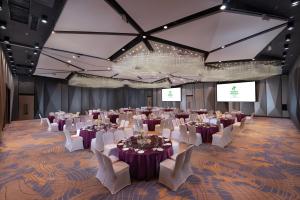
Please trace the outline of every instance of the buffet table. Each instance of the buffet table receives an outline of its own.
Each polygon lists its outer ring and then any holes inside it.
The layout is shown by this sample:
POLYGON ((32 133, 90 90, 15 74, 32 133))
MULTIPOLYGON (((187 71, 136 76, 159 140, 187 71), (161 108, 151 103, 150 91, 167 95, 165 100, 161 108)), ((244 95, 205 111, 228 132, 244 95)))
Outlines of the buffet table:
POLYGON ((147 137, 148 144, 142 147, 138 142, 142 137, 134 137, 134 136, 130 138, 126 141, 120 141, 117 146, 119 151, 119 160, 126 162, 130 167, 130 174, 131 178, 138 180, 150 180, 158 177, 159 173, 159 167, 161 162, 166 159, 172 157, 173 153, 172 145, 169 139, 163 138, 155 135, 147 137))

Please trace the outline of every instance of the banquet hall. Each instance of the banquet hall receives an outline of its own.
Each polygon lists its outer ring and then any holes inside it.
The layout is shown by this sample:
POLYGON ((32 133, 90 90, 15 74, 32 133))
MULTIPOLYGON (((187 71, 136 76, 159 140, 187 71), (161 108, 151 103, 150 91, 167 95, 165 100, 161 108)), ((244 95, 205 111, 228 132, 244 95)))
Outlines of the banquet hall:
POLYGON ((67 0, 0 0, 0 200, 33 199, 64 200, 140 199, 144 200, 194 199, 205 200, 300 199, 300 5, 300 1, 293 0, 67 0))

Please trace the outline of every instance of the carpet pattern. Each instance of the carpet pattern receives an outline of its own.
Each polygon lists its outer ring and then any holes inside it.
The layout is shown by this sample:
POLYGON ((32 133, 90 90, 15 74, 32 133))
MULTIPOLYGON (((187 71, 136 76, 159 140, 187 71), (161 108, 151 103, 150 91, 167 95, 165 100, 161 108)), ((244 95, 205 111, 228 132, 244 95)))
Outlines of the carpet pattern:
POLYGON ((115 195, 111 195, 107 189, 95 178, 97 163, 95 155, 87 149, 70 153, 64 147, 64 136, 62 132, 57 133, 47 132, 46 127, 41 127, 38 120, 14 122, 6 127, 2 144, 0 148, 0 200, 50 199, 52 200, 83 199, 87 200, 118 199, 150 200, 157 199, 163 200, 170 199, 174 200, 181 199, 224 199, 228 200, 235 199, 242 200, 247 199, 251 200, 286 199, 300 199, 300 133, 288 119, 263 118, 256 118, 254 123, 246 125, 244 129, 236 135, 233 141, 227 148, 223 149, 210 145, 204 144, 195 148, 192 157, 192 162, 194 173, 177 192, 172 192, 155 180, 140 182, 133 181, 132 185, 125 188, 115 195))

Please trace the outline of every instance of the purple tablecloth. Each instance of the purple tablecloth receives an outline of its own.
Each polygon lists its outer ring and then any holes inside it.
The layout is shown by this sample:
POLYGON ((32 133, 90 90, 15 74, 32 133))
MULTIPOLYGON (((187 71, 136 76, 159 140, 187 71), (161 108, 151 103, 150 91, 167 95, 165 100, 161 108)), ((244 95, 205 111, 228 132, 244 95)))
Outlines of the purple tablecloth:
POLYGON ((92 115, 93 115, 93 119, 98 119, 98 117, 100 114, 100 112, 93 112, 92 115))
MULTIPOLYGON (((131 178, 139 180, 150 180, 158 177, 159 173, 160 162, 161 162, 166 159, 171 157, 173 155, 173 151, 172 146, 168 146, 164 147, 161 144, 161 147, 165 150, 161 151, 153 151, 151 147, 147 150, 143 150, 146 151, 142 154, 139 154, 132 149, 126 150, 128 151, 123 151, 121 146, 118 145, 119 155, 119 160, 126 162, 130 167, 130 172, 131 178)), ((157 139, 157 136, 153 136, 151 137, 156 137, 157 139)))
POLYGON ((168 112, 170 112, 174 110, 175 109, 163 109, 163 111, 168 112))
POLYGON ((237 120, 239 122, 241 122, 242 119, 246 117, 246 115, 242 113, 238 114, 236 114, 237 120))
POLYGON ((231 125, 232 123, 233 125, 235 120, 234 119, 222 118, 220 119, 220 123, 224 124, 223 125, 223 128, 227 128, 226 127, 231 125))
POLYGON ((83 145, 85 149, 89 149, 91 145, 91 140, 96 137, 96 130, 80 130, 80 134, 79 134, 83 139, 83 145))
POLYGON ((180 119, 181 118, 185 119, 188 118, 189 118, 189 114, 176 114, 175 117, 180 119))
POLYGON ((143 124, 147 124, 148 126, 148 130, 151 131, 155 131, 155 126, 156 124, 160 124, 161 122, 161 120, 159 119, 146 119, 148 120, 143 120, 143 124))
POLYGON ((133 109, 123 109, 124 112, 133 112, 135 110, 133 109))
POLYGON ((51 124, 52 122, 53 124, 53 120, 55 119, 55 116, 50 116, 49 114, 48 118, 51 124))
POLYGON ((196 113, 200 115, 201 114, 207 114, 209 112, 205 111, 202 111, 194 110, 191 112, 196 113))
POLYGON ((146 115, 148 118, 149 114, 151 114, 153 112, 151 111, 142 111, 141 113, 146 115))
POLYGON ((58 122, 58 127, 59 131, 63 131, 63 127, 65 124, 65 120, 63 119, 59 119, 58 122))
POLYGON ((196 126, 196 132, 201 134, 202 138, 202 142, 205 143, 212 143, 212 135, 218 132, 219 130, 218 126, 204 126, 200 125, 202 126, 196 126))
POLYGON ((118 114, 112 114, 108 115, 108 117, 109 118, 111 123, 116 123, 116 119, 120 117, 119 116, 118 114))

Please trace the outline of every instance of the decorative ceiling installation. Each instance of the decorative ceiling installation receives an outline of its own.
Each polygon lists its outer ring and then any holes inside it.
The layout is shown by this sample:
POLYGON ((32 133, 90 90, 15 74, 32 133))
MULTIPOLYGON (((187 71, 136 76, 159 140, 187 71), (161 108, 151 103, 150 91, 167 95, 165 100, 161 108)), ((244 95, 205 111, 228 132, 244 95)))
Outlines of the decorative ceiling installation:
POLYGON ((170 82, 166 79, 159 81, 151 83, 147 83, 135 81, 119 79, 116 79, 101 77, 91 75, 83 74, 74 74, 76 75, 72 76, 68 82, 69 85, 84 87, 99 88, 117 88, 121 87, 126 86, 133 88, 167 88, 171 86, 170 82))
MULTIPOLYGON (((232 74, 232 80, 240 80, 257 79, 282 73, 272 61, 265 68, 264 64, 260 75, 258 69, 262 64, 249 65, 248 61, 254 59, 278 34, 284 30, 287 23, 287 19, 280 17, 256 13, 246 10, 229 10, 220 10, 222 1, 216 0, 188 0, 188 2, 179 0, 152 1, 140 0, 105 0, 101 1, 95 0, 82 1, 78 0, 68 0, 51 35, 42 50, 42 55, 46 56, 64 64, 60 73, 65 75, 57 75, 56 71, 49 71, 48 76, 59 78, 67 78, 71 84, 85 85, 84 80, 89 79, 98 86, 102 84, 108 87, 133 84, 132 88, 145 83, 144 87, 164 87, 198 81, 224 81, 229 80, 227 75, 232 74), (237 60, 244 60, 249 75, 241 74, 235 65, 231 67, 227 63, 228 71, 222 68, 211 70, 211 63, 237 60), (70 71, 65 67, 69 65, 76 69, 70 71), (168 7, 172 12, 165 12, 168 7), (221 77, 222 72, 227 77, 221 77)), ((45 77, 44 66, 51 66, 50 62, 41 58, 34 73, 45 77)), ((268 62, 270 58, 261 60, 268 62)))

